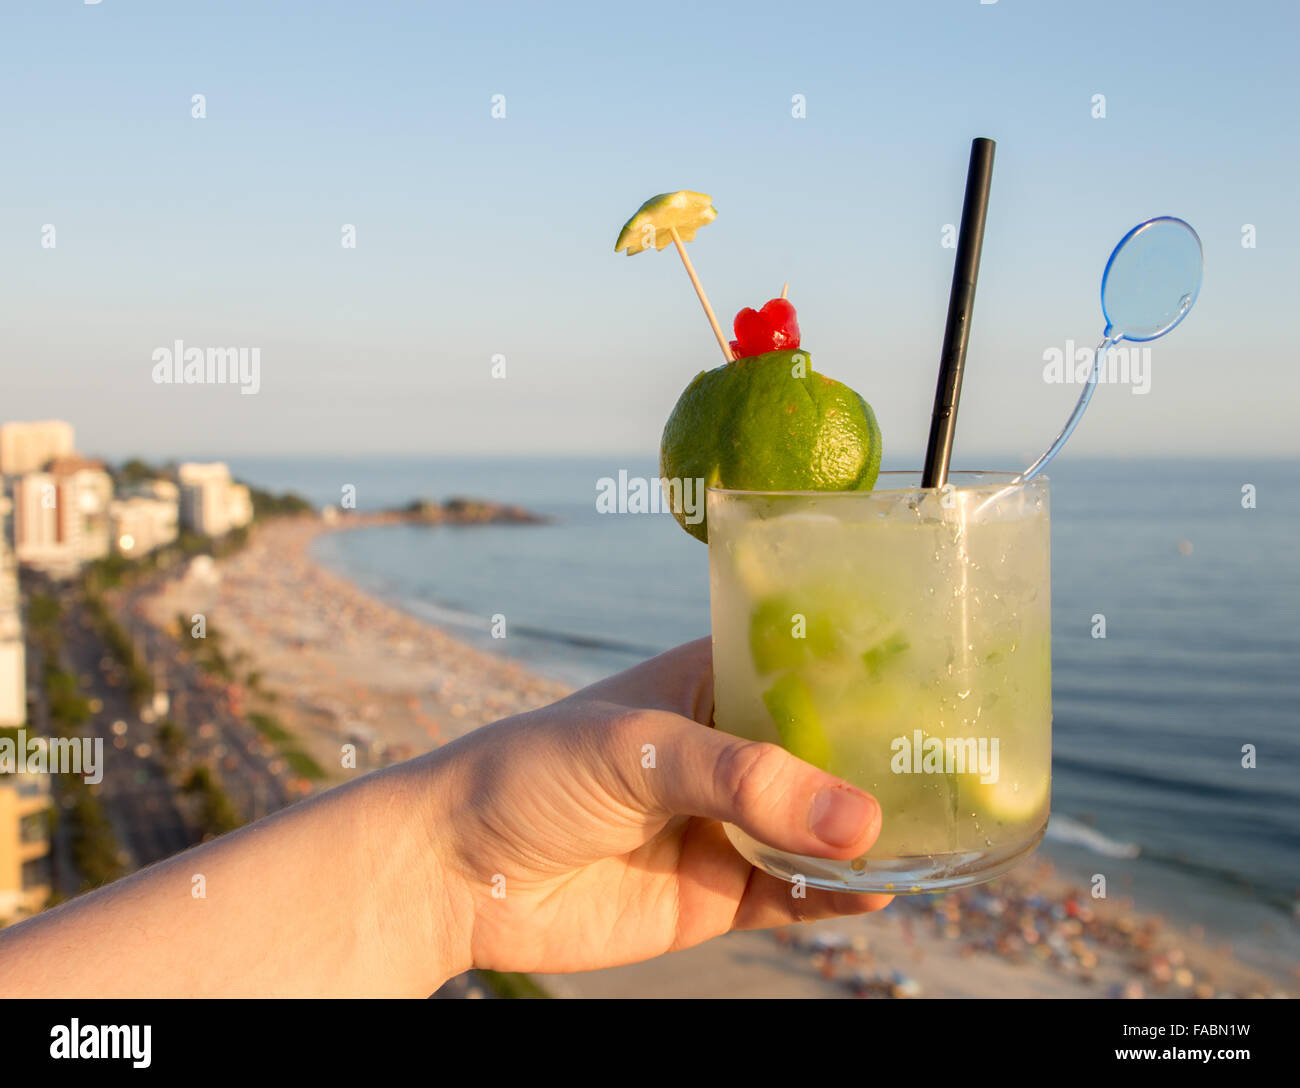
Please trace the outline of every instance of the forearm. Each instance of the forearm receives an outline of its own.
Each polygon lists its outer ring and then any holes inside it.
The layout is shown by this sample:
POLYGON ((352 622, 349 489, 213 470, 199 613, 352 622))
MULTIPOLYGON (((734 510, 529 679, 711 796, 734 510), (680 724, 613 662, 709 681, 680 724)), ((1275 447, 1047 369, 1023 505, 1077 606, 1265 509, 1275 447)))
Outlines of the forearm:
POLYGON ((443 770, 433 755, 364 778, 175 857, 0 933, 0 996, 156 996, 317 995, 426 996, 446 978, 469 967, 463 903, 444 877, 435 839, 440 829, 439 780, 443 770))

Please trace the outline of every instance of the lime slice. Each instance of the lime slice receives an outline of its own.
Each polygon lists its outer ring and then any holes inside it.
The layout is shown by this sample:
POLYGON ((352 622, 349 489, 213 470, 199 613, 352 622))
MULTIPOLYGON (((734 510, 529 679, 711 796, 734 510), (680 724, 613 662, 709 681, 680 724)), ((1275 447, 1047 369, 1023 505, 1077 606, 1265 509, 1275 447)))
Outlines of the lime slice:
POLYGON ((831 758, 831 749, 808 686, 798 674, 790 673, 780 678, 773 687, 763 694, 763 700, 776 725, 783 746, 795 756, 824 770, 831 758))
POLYGON ((672 242, 670 228, 675 228, 682 241, 692 241, 700 227, 716 219, 717 215, 709 195, 691 191, 678 191, 655 196, 646 201, 623 227, 616 243, 616 252, 625 249, 629 256, 651 247, 661 250, 672 242))
POLYGON ((783 580, 779 559, 769 544, 764 542, 757 531, 752 529, 736 536, 731 546, 732 572, 747 596, 751 598, 767 596, 778 592, 789 578, 783 580))
POLYGON ((964 785, 964 796, 980 812, 1001 823, 1012 823, 1027 819, 1041 810, 1047 798, 1050 782, 1046 775, 1036 782, 1020 781, 1004 776, 994 783, 982 783, 977 776, 967 775, 964 785))
POLYGON ((759 602, 751 618, 750 631, 750 648, 755 665, 761 674, 801 666, 810 655, 824 659, 836 653, 837 643, 834 621, 827 613, 802 606, 795 596, 769 597, 759 602))
POLYGON ((910 648, 908 640, 900 632, 896 631, 865 652, 862 656, 869 672, 873 678, 879 678, 883 670, 894 660, 910 648))

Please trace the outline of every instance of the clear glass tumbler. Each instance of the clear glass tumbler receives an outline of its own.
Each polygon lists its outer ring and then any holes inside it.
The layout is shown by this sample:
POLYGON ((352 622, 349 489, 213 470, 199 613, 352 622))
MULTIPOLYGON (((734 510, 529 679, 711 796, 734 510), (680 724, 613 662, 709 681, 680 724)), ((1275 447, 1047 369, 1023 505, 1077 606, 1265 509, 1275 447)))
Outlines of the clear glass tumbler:
POLYGON ((921 489, 919 473, 883 473, 871 492, 756 492, 709 489, 708 516, 716 725, 735 735, 776 744, 873 794, 883 807, 883 827, 878 841, 859 859, 840 861, 787 854, 726 826, 731 841, 751 863, 776 876, 828 889, 899 893, 936 891, 982 882, 1009 869, 1033 850, 1045 831, 1050 808, 1051 717, 1050 515, 1047 477, 1017 484, 1013 473, 956 472, 944 489, 921 489))

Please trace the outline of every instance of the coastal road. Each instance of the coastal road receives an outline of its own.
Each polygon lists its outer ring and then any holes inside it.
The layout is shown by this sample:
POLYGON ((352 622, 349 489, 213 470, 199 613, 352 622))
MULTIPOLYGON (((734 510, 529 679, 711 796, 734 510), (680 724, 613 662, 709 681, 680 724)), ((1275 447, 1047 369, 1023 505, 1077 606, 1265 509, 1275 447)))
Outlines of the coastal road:
POLYGON ((112 683, 112 673, 101 666, 108 655, 80 602, 69 596, 63 597, 63 664, 79 676, 84 696, 101 701, 103 707, 92 715, 84 734, 103 741, 104 765, 99 795, 126 856, 122 860, 128 871, 141 868, 186 849, 199 839, 177 804, 175 787, 169 782, 153 742, 153 728, 144 724, 132 709, 125 687, 112 683))
POLYGON ((184 733, 189 756, 208 765, 219 777, 223 787, 247 820, 254 820, 285 807, 291 800, 275 748, 232 708, 225 684, 204 672, 183 654, 175 638, 146 620, 141 601, 154 587, 149 582, 126 590, 121 596, 116 616, 135 644, 138 653, 169 693, 171 707, 168 715, 184 733))

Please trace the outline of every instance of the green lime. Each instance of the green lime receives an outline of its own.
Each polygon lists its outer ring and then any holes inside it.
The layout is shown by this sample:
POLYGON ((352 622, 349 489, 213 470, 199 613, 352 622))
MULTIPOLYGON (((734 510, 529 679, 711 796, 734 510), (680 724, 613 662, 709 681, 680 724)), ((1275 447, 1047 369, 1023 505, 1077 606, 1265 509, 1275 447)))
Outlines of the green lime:
POLYGON ((981 782, 977 774, 954 775, 961 780, 961 804, 979 812, 998 823, 1016 823, 1027 819, 1043 810, 1050 792, 1050 773, 1035 777, 1026 777, 1023 782, 1015 779, 1002 778, 992 783, 981 782))
POLYGON ((783 747, 797 757, 824 770, 831 757, 831 748, 826 736, 810 690, 802 678, 797 673, 790 673, 781 677, 763 696, 763 700, 776 725, 783 747))
POLYGON ((900 632, 894 632, 862 654, 863 660, 873 678, 878 679, 886 666, 910 648, 908 640, 900 632))
POLYGON ((662 249, 671 243, 670 228, 675 228, 682 241, 692 241, 700 227, 716 219, 717 215, 709 195, 691 191, 679 191, 655 196, 646 201, 623 227, 616 243, 616 252, 625 249, 630 256, 650 248, 662 249))
MULTIPOLYGON (((740 359, 698 375, 680 397, 664 429, 661 447, 661 473, 666 479, 703 480, 705 485, 740 490, 870 490, 875 484, 881 460, 881 433, 871 406, 849 387, 813 371, 811 356, 803 350, 782 350, 740 359)), ((707 541, 707 518, 689 525, 682 510, 674 510, 680 524, 700 540, 707 541)))
POLYGON ((750 622, 750 643, 753 660, 760 673, 769 673, 801 666, 809 657, 828 658, 836 652, 838 642, 833 618, 824 611, 805 609, 796 598, 784 595, 761 600, 756 607, 750 622))

